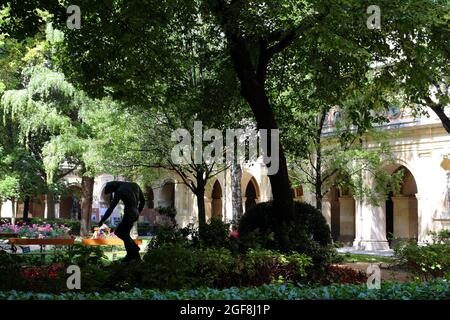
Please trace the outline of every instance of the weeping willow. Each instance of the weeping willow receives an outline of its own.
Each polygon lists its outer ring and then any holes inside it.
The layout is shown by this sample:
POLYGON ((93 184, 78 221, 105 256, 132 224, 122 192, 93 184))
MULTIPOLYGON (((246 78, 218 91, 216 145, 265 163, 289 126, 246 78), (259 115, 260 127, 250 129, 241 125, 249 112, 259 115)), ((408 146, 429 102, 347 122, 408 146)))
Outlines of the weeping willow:
POLYGON ((79 157, 86 147, 80 132, 82 125, 78 115, 81 105, 85 99, 82 93, 78 91, 65 79, 64 75, 41 66, 24 69, 24 76, 29 79, 26 88, 19 90, 10 90, 5 92, 0 101, 0 105, 3 110, 3 122, 14 120, 18 125, 19 138, 27 144, 28 140, 32 134, 40 134, 45 132, 50 137, 46 142, 43 149, 44 165, 47 175, 48 183, 52 182, 55 174, 65 160, 79 157))

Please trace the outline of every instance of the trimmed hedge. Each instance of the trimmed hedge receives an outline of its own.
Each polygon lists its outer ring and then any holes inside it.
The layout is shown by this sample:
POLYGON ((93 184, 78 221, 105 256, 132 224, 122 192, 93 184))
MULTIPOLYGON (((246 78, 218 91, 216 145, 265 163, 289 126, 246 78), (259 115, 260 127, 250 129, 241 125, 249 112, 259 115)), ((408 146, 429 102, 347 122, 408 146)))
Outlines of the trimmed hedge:
POLYGON ((444 280, 435 281, 427 283, 408 283, 404 284, 391 282, 382 283, 381 289, 368 290, 366 285, 334 285, 326 287, 318 287, 275 285, 265 285, 255 288, 230 288, 221 290, 213 289, 204 289, 173 291, 162 292, 157 290, 141 290, 137 288, 127 292, 89 293, 78 293, 74 292, 57 294, 39 293, 11 291, 0 292, 0 300, 125 300, 337 300, 342 299, 363 300, 437 300, 450 299, 450 283, 444 280))
POLYGON ((330 229, 326 221, 321 212, 311 205, 304 202, 294 202, 294 212, 291 220, 284 222, 280 221, 279 216, 274 207, 273 201, 270 201, 257 204, 247 211, 240 219, 238 229, 240 250, 245 251, 251 248, 262 248, 284 252, 289 252, 293 251, 305 254, 312 257, 315 269, 320 269, 330 263, 337 262, 337 253, 332 244, 330 229))

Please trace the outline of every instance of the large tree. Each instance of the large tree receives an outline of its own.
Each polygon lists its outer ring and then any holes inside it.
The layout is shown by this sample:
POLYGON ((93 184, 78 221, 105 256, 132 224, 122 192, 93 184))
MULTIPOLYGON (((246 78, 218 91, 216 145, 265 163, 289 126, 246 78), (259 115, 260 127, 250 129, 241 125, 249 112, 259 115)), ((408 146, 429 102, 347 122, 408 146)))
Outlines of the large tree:
POLYGON ((62 39, 62 34, 49 25, 46 30, 48 39, 29 51, 39 57, 39 63, 34 62, 22 70, 22 82, 23 88, 5 91, 1 100, 1 107, 9 122, 17 123, 18 141, 31 150, 40 161, 45 169, 45 180, 49 186, 46 199, 49 218, 54 218, 54 202, 55 190, 54 185, 58 185, 63 177, 72 172, 78 172, 82 178, 82 195, 81 202, 82 216, 81 231, 83 235, 88 233, 92 207, 95 166, 86 164, 89 153, 91 129, 85 125, 81 116, 88 108, 96 108, 96 101, 87 98, 84 93, 74 88, 70 83, 65 80, 64 75, 54 70, 54 45, 62 39))
MULTIPOLYGON (((176 61, 177 53, 184 45, 186 31, 198 24, 210 33, 204 44, 215 48, 219 47, 228 53, 241 86, 241 94, 251 108, 259 129, 277 129, 281 126, 268 93, 267 85, 271 78, 283 76, 273 68, 281 63, 289 67, 297 67, 296 58, 316 54, 308 44, 308 39, 317 39, 324 48, 336 48, 352 59, 356 57, 366 62, 363 73, 374 65, 370 62, 385 63, 403 54, 391 46, 393 35, 401 34, 413 25, 416 30, 424 30, 435 9, 442 7, 445 1, 424 0, 420 2, 420 10, 424 10, 423 20, 416 20, 417 7, 414 0, 400 1, 380 0, 378 4, 382 11, 382 25, 380 29, 368 28, 366 22, 369 16, 366 12, 372 2, 356 0, 282 1, 270 2, 259 0, 238 1, 232 0, 179 1, 175 0, 158 1, 154 0, 142 1, 131 0, 125 1, 79 2, 82 14, 81 29, 69 31, 66 44, 67 69, 76 82, 88 87, 91 94, 104 94, 108 92, 114 96, 134 103, 151 104, 161 97, 160 85, 173 75, 169 71, 172 63, 176 61), (415 11, 409 15, 410 7, 415 11), (283 56, 283 62, 278 61, 283 56)), ((29 9, 42 8, 54 13, 56 20, 65 22, 64 6, 70 3, 59 1, 60 7, 52 1, 39 1, 28 1, 24 4, 14 1, 6 1, 11 5, 10 14, 14 17, 5 24, 11 34, 28 34, 39 22, 29 9)), ((280 145, 279 171, 270 177, 274 202, 281 221, 292 214, 293 200, 291 192, 284 150, 280 145)), ((309 70, 300 69, 304 74, 309 70)))

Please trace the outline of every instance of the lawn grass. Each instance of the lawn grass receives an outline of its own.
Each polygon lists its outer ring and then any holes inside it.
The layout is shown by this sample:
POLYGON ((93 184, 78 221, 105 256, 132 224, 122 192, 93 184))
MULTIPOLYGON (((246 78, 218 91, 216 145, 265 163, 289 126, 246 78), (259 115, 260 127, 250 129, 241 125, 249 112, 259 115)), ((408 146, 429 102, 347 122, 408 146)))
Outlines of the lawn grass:
POLYGON ((364 262, 373 263, 377 262, 386 263, 395 263, 396 261, 395 257, 378 256, 374 255, 359 254, 349 253, 341 253, 343 254, 339 254, 344 258, 343 262, 346 263, 364 262))

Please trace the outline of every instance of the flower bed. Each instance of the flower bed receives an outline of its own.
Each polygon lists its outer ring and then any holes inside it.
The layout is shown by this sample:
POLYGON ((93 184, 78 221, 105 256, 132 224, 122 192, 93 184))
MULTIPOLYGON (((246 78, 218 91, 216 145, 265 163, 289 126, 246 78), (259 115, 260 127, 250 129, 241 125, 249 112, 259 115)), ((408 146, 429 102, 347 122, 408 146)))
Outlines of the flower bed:
MULTIPOLYGON (((99 246, 122 246, 124 245, 123 241, 119 238, 112 232, 110 228, 106 227, 103 227, 99 228, 95 228, 94 234, 93 235, 91 239, 82 239, 82 244, 84 245, 99 246)), ((136 244, 140 245, 142 244, 142 240, 135 239, 137 240, 134 240, 136 244)))
POLYGON ((70 233, 70 229, 64 225, 52 225, 48 224, 39 225, 35 224, 29 225, 20 225, 4 224, 0 225, 0 234, 16 234, 16 238, 35 239, 72 239, 73 237, 70 233))
POLYGON ((59 238, 61 239, 55 238, 11 238, 10 237, 9 242, 14 245, 73 245, 76 239, 72 238, 65 239, 59 238))

